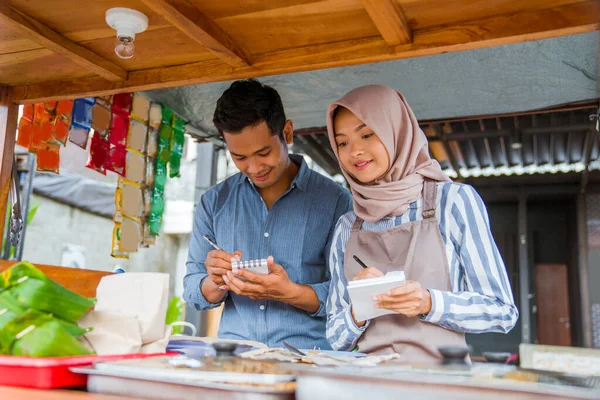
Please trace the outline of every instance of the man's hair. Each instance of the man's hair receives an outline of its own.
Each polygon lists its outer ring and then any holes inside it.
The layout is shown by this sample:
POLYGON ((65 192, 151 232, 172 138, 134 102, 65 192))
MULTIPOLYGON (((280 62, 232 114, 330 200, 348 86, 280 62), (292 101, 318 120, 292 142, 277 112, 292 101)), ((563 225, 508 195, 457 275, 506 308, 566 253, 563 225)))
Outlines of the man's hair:
POLYGON ((235 81, 222 95, 217 102, 213 118, 213 123, 221 135, 225 132, 236 134, 246 127, 257 125, 265 121, 272 135, 277 135, 284 142, 283 133, 286 117, 281 99, 277 91, 271 87, 263 84, 254 79, 235 81))

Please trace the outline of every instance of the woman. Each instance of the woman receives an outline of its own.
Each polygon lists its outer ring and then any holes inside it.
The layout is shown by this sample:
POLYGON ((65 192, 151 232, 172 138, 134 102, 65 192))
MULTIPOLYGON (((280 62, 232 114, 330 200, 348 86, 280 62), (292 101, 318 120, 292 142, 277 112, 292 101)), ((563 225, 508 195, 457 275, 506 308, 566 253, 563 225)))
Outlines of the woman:
POLYGON ((330 142, 353 194, 354 210, 342 216, 337 224, 330 255, 331 284, 327 306, 327 337, 333 348, 339 350, 352 350, 358 345, 359 351, 371 354, 399 353, 403 360, 414 362, 437 362, 440 357, 437 347, 448 345, 465 345, 464 333, 507 332, 515 326, 518 316, 504 265, 491 233, 485 206, 473 187, 452 182, 428 153, 427 139, 403 96, 391 88, 377 85, 370 85, 355 89, 329 107, 327 125, 330 142), (406 284, 373 298, 375 306, 396 312, 367 321, 355 321, 346 287, 348 281, 377 277, 393 270, 405 270, 406 284), (354 254, 371 267, 364 269, 353 259, 354 254))

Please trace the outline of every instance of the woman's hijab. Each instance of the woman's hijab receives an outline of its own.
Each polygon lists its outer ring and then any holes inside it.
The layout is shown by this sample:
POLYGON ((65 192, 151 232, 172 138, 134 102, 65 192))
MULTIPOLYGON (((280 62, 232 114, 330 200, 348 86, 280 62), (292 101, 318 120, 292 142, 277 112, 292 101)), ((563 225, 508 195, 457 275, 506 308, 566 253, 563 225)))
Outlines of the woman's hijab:
POLYGON ((448 177, 441 169, 437 161, 430 157, 427 139, 412 111, 402 95, 389 87, 378 85, 366 85, 353 90, 329 106, 327 117, 327 128, 331 146, 339 162, 338 148, 335 139, 333 112, 340 106, 346 108, 376 133, 388 151, 390 162, 390 167, 386 174, 372 184, 363 184, 350 175, 340 163, 343 173, 350 185, 354 200, 354 212, 365 221, 375 222, 387 216, 397 216, 405 212, 410 204, 421 197, 424 179, 439 181, 450 181, 448 177))

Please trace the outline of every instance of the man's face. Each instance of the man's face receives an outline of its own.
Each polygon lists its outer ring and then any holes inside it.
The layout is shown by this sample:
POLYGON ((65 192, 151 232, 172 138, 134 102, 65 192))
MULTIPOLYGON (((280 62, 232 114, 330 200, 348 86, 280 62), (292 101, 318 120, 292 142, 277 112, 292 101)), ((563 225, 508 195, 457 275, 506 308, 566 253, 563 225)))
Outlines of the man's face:
MULTIPOLYGON (((247 127, 238 133, 223 132, 223 136, 233 160, 238 169, 253 182, 256 187, 266 189, 277 183, 288 165, 288 156, 286 143, 281 140, 277 134, 273 135, 267 125, 264 121, 259 124, 247 127)), ((293 126, 289 119, 284 126, 284 134, 287 144, 291 144, 293 135, 293 126)))

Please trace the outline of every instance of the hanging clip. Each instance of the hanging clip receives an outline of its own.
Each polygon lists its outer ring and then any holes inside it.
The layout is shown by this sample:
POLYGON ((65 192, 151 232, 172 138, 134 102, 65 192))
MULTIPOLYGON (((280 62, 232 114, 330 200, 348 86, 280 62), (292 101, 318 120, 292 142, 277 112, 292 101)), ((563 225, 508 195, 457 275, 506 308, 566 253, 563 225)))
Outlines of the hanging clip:
POLYGON ((22 212, 20 198, 20 187, 17 169, 16 159, 13 159, 12 179, 11 186, 11 194, 12 210, 9 222, 9 241, 11 245, 16 246, 19 242, 23 224, 22 212))
POLYGON ((600 131, 600 106, 595 114, 593 114, 589 115, 589 120, 592 121, 596 120, 596 130, 599 131, 600 131))

